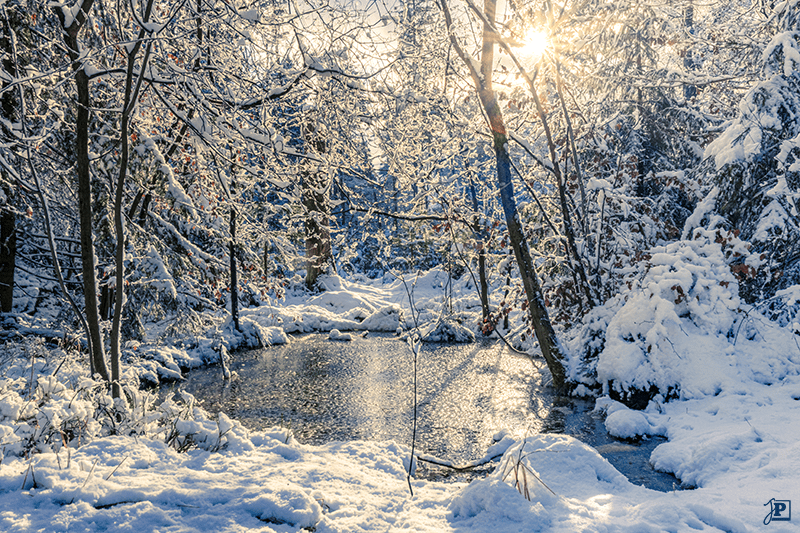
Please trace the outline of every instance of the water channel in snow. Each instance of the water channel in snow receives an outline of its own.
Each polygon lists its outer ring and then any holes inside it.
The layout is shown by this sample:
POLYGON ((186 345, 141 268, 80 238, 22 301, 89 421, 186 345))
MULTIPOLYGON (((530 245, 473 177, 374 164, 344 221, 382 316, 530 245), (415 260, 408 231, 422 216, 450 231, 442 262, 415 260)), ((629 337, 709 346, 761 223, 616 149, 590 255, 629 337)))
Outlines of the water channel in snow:
MULTIPOLYGON (((288 344, 233 354, 231 369, 235 373, 232 381, 225 383, 217 366, 192 371, 179 387, 194 395, 205 409, 213 413, 222 411, 255 431, 277 425, 290 428, 299 441, 308 444, 353 440, 393 440, 410 446, 412 431, 413 401, 413 356, 408 344, 395 336, 373 333, 364 338, 356 336, 351 342, 329 340, 326 334, 301 335, 288 344)), ((417 452, 461 464, 482 457, 497 432, 506 428, 516 434, 555 433, 569 434, 594 447, 634 483, 665 491, 679 488, 679 480, 668 474, 654 471, 648 462, 651 451, 665 439, 651 438, 636 442, 623 442, 607 435, 600 415, 593 413, 594 401, 557 396, 541 384, 541 375, 530 358, 513 353, 496 340, 469 344, 424 344, 418 356, 418 408, 417 452)), ((491 464, 471 472, 457 472, 420 462, 416 475, 437 480, 470 480, 491 470, 491 464)))

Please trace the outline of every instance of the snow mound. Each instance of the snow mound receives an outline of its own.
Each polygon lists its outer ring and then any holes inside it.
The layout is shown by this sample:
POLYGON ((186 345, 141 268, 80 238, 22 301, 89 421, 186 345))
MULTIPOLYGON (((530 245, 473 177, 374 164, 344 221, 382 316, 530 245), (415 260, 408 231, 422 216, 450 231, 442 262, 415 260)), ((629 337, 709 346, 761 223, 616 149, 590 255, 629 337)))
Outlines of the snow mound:
POLYGON ((376 311, 361 322, 358 328, 360 330, 365 330, 385 332, 394 332, 402 325, 403 315, 402 309, 397 305, 389 305, 376 311))
POLYGON ((353 337, 350 333, 343 333, 336 329, 332 329, 329 333, 328 339, 335 341, 352 341, 353 337))
MULTIPOLYGON (((522 501, 519 492, 501 479, 493 478, 472 482, 451 502, 451 517, 455 521, 478 517, 483 513, 494 515, 500 514, 502 519, 521 522, 534 521, 543 529, 550 524, 548 513, 540 502, 529 503, 522 501), (503 511, 498 513, 498 509, 503 511)), ((542 531, 542 529, 536 529, 533 531, 542 531)))
MULTIPOLYGON (((720 502, 702 494, 686 492, 661 493, 633 485, 594 449, 569 436, 559 435, 538 435, 518 440, 504 455, 500 466, 485 479, 474 481, 457 493, 450 501, 450 519, 459 531, 542 531, 563 533, 579 531, 623 531, 638 532, 675 531, 720 531, 745 532, 751 529, 729 513, 719 511, 720 502)), ((761 502, 748 508, 761 518, 761 502)))
POLYGON ((646 435, 652 433, 652 427, 645 416, 640 411, 626 410, 624 411, 618 411, 607 417, 605 421, 605 425, 606 429, 610 435, 622 438, 634 438, 642 435, 646 435))
POLYGON ((318 502, 299 487, 291 485, 277 490, 265 487, 261 489, 262 493, 252 498, 242 497, 241 505, 254 516, 263 521, 276 524, 285 524, 299 528, 310 528, 319 522, 322 517, 322 509, 318 502))
POLYGON ((632 439, 646 435, 660 435, 666 432, 664 428, 651 423, 647 415, 643 412, 630 409, 623 404, 606 397, 597 399, 595 411, 605 411, 606 415, 605 424, 606 429, 609 434, 616 437, 628 439, 632 439))
POLYGON ((432 329, 427 332, 423 333, 422 338, 423 342, 442 343, 469 343, 475 341, 475 336, 473 332, 456 321, 450 320, 442 320, 435 325, 432 329))

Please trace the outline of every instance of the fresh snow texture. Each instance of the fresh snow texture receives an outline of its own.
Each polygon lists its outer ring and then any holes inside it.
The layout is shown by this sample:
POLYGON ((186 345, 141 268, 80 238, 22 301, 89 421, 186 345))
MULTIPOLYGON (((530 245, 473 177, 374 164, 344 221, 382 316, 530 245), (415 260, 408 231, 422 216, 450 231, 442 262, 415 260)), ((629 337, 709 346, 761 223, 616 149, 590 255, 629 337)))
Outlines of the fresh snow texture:
MULTIPOLYGON (((700 489, 663 493, 633 485, 593 448, 565 435, 536 435, 511 440, 506 434, 498 445, 506 450, 496 470, 483 480, 449 484, 413 480, 414 497, 409 494, 405 476, 410 449, 392 442, 333 443, 316 447, 300 445, 285 431, 276 429, 250 434, 245 445, 214 452, 196 448, 180 454, 159 440, 118 436, 101 438, 76 450, 35 454, 30 460, 15 457, 0 464, 0 530, 10 533, 37 531, 233 532, 237 531, 288 532, 312 527, 319 532, 415 531, 464 533, 538 531, 559 533, 620 531, 633 533, 670 531, 761 532, 769 498, 789 499, 797 488, 795 475, 800 464, 800 428, 783 426, 787 416, 796 416, 800 407, 800 380, 792 379, 773 389, 751 388, 744 402, 738 394, 663 405, 664 413, 650 412, 645 416, 667 421, 673 442, 661 445, 653 454, 655 464, 677 467, 700 489), (752 427, 743 422, 752 418, 752 427)), ((790 523, 773 522, 768 530, 785 533, 798 530, 790 523)))

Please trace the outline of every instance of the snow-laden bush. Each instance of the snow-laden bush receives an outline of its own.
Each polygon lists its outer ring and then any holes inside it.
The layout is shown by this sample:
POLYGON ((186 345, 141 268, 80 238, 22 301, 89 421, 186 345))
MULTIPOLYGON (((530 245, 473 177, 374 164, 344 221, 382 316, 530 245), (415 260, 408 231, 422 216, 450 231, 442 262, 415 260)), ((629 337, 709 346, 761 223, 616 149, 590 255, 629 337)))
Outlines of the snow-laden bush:
POLYGON ((152 421, 147 413, 153 400, 145 394, 124 388, 131 402, 111 398, 103 385, 86 377, 64 381, 57 375, 38 375, 34 384, 25 378, 4 378, 0 380, 0 452, 4 455, 24 456, 41 451, 57 451, 64 447, 75 448, 100 436, 111 434, 144 434, 152 430, 152 421))
POLYGON ((123 398, 112 398, 106 385, 88 377, 77 363, 67 359, 55 364, 53 354, 64 355, 59 349, 44 356, 26 356, 26 350, 17 348, 17 357, 4 359, 0 375, 0 461, 7 456, 25 457, 38 452, 57 452, 65 448, 74 449, 99 438, 111 435, 137 435, 163 440, 180 451, 198 447, 211 451, 223 449, 240 451, 252 448, 247 432, 238 422, 232 421, 223 414, 213 418, 196 406, 193 397, 184 394, 179 400, 168 399, 158 405, 154 394, 139 390, 134 381, 123 383, 123 398))
POLYGON ((279 327, 262 325, 255 317, 251 318, 242 316, 239 320, 239 330, 235 328, 232 318, 229 317, 223 325, 222 330, 230 345, 229 348, 259 348, 288 343, 289 339, 283 329, 279 327))
POLYGON ((475 341, 475 334, 470 330, 458 322, 450 318, 446 318, 431 325, 422 335, 422 341, 432 343, 467 343, 475 341))
POLYGON ((215 452, 224 449, 238 453, 251 450, 255 447, 249 439, 248 432, 238 421, 232 420, 223 413, 219 413, 214 420, 202 409, 196 406, 194 397, 182 391, 179 402, 169 398, 159 405, 156 411, 164 436, 165 442, 179 451, 185 451, 192 448, 200 448, 208 451, 215 452))
POLYGON ((665 395, 678 392, 689 373, 704 371, 698 361, 699 339, 711 337, 723 343, 731 333, 739 310, 738 284, 729 267, 730 250, 723 249, 722 233, 714 230, 696 229, 693 240, 684 240, 653 248, 645 264, 646 272, 640 280, 636 280, 613 301, 605 306, 614 312, 608 323, 604 346, 596 363, 597 379, 611 392, 626 398, 637 392, 660 392, 665 395))

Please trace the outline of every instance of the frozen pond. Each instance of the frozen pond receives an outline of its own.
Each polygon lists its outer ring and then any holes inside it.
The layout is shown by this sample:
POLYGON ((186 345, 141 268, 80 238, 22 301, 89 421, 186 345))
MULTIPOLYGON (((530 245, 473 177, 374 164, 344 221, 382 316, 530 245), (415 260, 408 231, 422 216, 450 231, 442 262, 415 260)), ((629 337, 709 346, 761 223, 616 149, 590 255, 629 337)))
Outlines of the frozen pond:
MULTIPOLYGON (((192 393, 209 412, 223 411, 253 430, 278 425, 291 428, 296 438, 303 443, 318 444, 338 440, 393 440, 410 446, 413 410, 413 359, 408 345, 394 336, 371 334, 366 338, 356 337, 352 342, 332 341, 325 335, 306 335, 295 339, 291 344, 234 354, 231 369, 237 374, 229 384, 223 383, 220 367, 192 371, 180 388, 192 393)), ((566 433, 594 446, 634 483, 660 490, 673 490, 678 483, 673 476, 653 471, 648 462, 651 450, 664 439, 650 439, 635 444, 619 441, 608 436, 601 419, 591 413, 594 402, 554 396, 549 389, 540 385, 539 373, 529 358, 512 353, 502 344, 496 341, 461 345, 424 345, 418 358, 418 413, 417 452, 461 463, 482 457, 496 432, 504 428, 521 433, 566 433)), ((468 479, 482 472, 458 473, 421 463, 417 475, 437 479, 468 479)))

